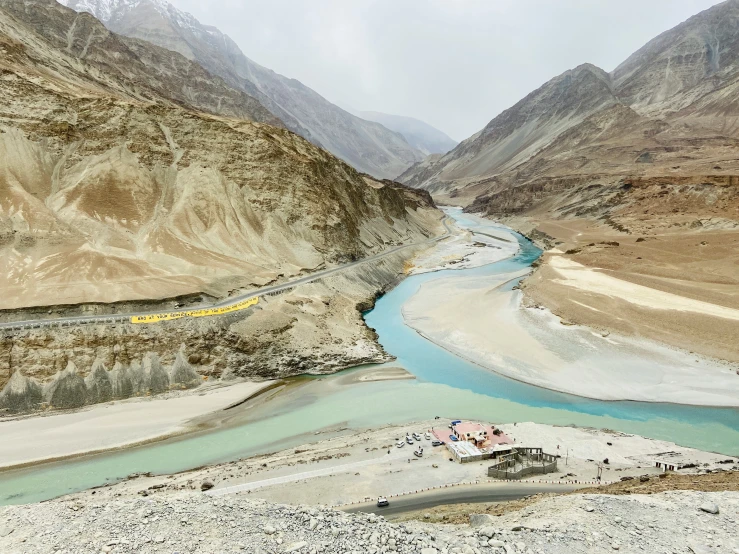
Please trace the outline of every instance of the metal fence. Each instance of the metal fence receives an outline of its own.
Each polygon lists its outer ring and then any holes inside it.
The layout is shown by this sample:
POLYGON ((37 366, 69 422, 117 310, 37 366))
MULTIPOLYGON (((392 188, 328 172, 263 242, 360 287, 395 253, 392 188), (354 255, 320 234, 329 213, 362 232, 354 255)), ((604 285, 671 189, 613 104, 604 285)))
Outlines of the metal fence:
POLYGON ((557 470, 557 457, 543 452, 542 448, 536 448, 514 447, 512 453, 501 456, 499 462, 493 465, 488 468, 488 477, 510 480, 517 480, 529 475, 536 474, 544 474, 551 473, 557 470))

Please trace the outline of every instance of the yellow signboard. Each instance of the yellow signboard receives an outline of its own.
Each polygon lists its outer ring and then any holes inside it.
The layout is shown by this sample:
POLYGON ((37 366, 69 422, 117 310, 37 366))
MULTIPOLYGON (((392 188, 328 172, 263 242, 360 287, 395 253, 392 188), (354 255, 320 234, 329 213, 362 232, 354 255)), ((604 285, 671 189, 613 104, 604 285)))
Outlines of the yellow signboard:
POLYGON ((253 297, 229 306, 211 308, 186 311, 181 311, 134 316, 130 318, 131 323, 138 324, 146 324, 174 320, 187 317, 206 317, 225 314, 245 309, 257 304, 259 301, 259 297, 253 297))

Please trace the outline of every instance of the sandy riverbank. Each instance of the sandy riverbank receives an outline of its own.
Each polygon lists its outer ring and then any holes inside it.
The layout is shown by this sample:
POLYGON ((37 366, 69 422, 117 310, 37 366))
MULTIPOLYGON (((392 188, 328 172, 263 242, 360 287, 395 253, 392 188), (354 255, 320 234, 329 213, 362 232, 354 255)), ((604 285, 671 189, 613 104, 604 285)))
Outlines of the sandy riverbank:
POLYGON ((502 291, 497 288, 502 282, 488 277, 440 279, 427 283, 402 307, 405 322, 428 339, 460 356, 511 378, 545 388, 601 400, 628 400, 712 406, 739 406, 739 376, 726 364, 705 359, 649 341, 610 334, 603 335, 581 326, 564 325, 549 310, 521 307, 521 291, 502 291))
MULTIPOLYGON (((705 358, 652 341, 580 326, 566 325, 549 311, 533 303, 533 307, 524 307, 520 291, 499 290, 502 284, 514 277, 524 275, 527 271, 515 275, 456 277, 429 281, 401 308, 405 322, 423 336, 457 355, 511 378, 545 388, 601 400, 628 400, 712 406, 739 406, 739 376, 731 364, 705 358)), ((643 310, 662 311, 668 316, 719 319, 730 324, 735 323, 739 310, 655 289, 598 272, 553 252, 545 256, 544 268, 525 281, 525 291, 559 287, 561 297, 579 303, 591 313, 599 312, 602 320, 620 313, 610 311, 613 302, 636 306, 643 310), (589 292, 607 300, 601 309, 580 302, 589 292), (552 273, 545 282, 541 274, 545 271, 552 273)), ((505 232, 488 220, 475 218, 475 232, 486 232, 488 227, 498 235, 505 232)))
MULTIPOLYGON (((207 429, 223 428, 241 424, 256 409, 280 395, 280 401, 288 403, 295 399, 289 393, 301 380, 290 381, 238 382, 230 385, 224 384, 151 398, 138 398, 96 405, 73 412, 17 418, 0 422, 0 469, 131 447, 207 429)), ((331 380, 332 388, 338 389, 363 383, 416 379, 407 370, 395 366, 371 365, 344 372, 331 380)))
POLYGON ((389 381, 400 380, 414 380, 416 377, 403 368, 397 367, 377 367, 374 371, 357 373, 352 373, 358 383, 367 382, 389 381))
MULTIPOLYGON (((464 214, 462 218, 465 223, 469 224, 469 228, 465 228, 455 223, 451 226, 457 230, 449 238, 437 244, 431 249, 415 257, 406 269, 407 275, 412 275, 437 271, 447 269, 468 269, 482 266, 503 260, 517 254, 519 247, 516 238, 504 230, 496 227, 490 221, 475 215, 464 214)), ((461 208, 444 208, 446 213, 454 212, 458 219, 461 215, 461 208)))
POLYGON ((597 329, 646 338, 707 356, 739 363, 739 273, 736 268, 739 263, 739 233, 734 229, 687 229, 683 227, 633 230, 629 233, 620 232, 612 227, 583 219, 529 222, 513 218, 509 224, 524 231, 545 233, 557 247, 544 254, 540 268, 524 283, 528 303, 544 305, 563 319, 597 329))
MULTIPOLYGON (((433 487, 484 480, 489 462, 461 464, 449 461, 449 454, 445 447, 433 447, 425 438, 415 445, 398 448, 395 444, 409 433, 447 426, 450 420, 441 419, 372 429, 346 431, 337 436, 267 455, 207 467, 170 476, 137 477, 115 485, 96 490, 96 502, 115 496, 135 496, 144 491, 151 495, 174 490, 198 490, 204 481, 214 484, 213 493, 260 498, 281 503, 339 505, 384 495, 400 494, 433 487), (424 447, 423 458, 413 457, 412 450, 418 446, 424 447)), ((570 483, 594 480, 597 475, 597 464, 608 457, 609 463, 603 471, 603 481, 617 481, 626 476, 654 475, 659 473, 653 462, 659 460, 700 464, 701 470, 732 467, 720 463, 727 457, 678 446, 673 443, 610 431, 525 423, 499 425, 518 444, 543 447, 546 451, 561 455, 559 470, 546 478, 570 483)), ((539 481, 539 475, 528 480, 539 481)))
POLYGON ((24 418, 0 422, 0 468, 36 463, 42 461, 128 447, 185 433, 194 429, 199 418, 221 411, 254 395, 271 386, 275 381, 247 382, 201 390, 171 398, 135 398, 129 400, 96 405, 74 412, 24 418))

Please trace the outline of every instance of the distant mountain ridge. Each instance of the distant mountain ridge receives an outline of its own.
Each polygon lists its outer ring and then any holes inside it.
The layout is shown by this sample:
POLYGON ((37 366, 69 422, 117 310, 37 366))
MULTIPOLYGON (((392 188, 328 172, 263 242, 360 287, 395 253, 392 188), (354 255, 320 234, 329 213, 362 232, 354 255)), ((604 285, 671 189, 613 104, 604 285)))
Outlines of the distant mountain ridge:
POLYGON ((78 13, 52 0, 0 0, 0 94, 4 100, 0 125, 0 308, 159 298, 204 292, 224 296, 235 287, 259 285, 327 264, 356 259, 395 243, 428 237, 438 215, 426 192, 410 190, 395 183, 374 181, 286 128, 253 97, 233 88, 181 54, 138 39, 117 35, 88 13, 78 13))
POLYGON ((420 120, 411 117, 394 115, 373 111, 361 111, 358 115, 364 119, 379 123, 392 130, 402 134, 409 144, 426 155, 437 154, 444 154, 454 148, 458 143, 443 132, 420 120))
POLYGON ((650 41, 610 74, 588 63, 555 77, 492 120, 488 125, 441 158, 427 160, 409 169, 398 179, 412 186, 428 189, 440 198, 466 204, 474 202, 477 208, 497 213, 523 210, 550 197, 547 188, 555 179, 562 183, 557 190, 586 184, 590 178, 599 183, 614 183, 623 178, 647 178, 678 173, 682 175, 708 175, 734 167, 733 156, 716 149, 718 142, 728 145, 739 139, 739 47, 739 0, 729 0, 701 13, 650 41))
POLYGON ((61 0, 61 3, 77 11, 86 11, 96 16, 110 29, 120 34, 144 40, 179 53, 203 66, 208 71, 223 78, 230 86, 243 91, 257 99, 290 129, 339 157, 359 170, 381 178, 393 178, 424 157, 423 153, 410 145, 403 136, 379 124, 359 118, 332 104, 317 93, 296 80, 282 76, 252 61, 244 55, 234 41, 214 27, 202 24, 190 14, 181 11, 164 0, 61 0))

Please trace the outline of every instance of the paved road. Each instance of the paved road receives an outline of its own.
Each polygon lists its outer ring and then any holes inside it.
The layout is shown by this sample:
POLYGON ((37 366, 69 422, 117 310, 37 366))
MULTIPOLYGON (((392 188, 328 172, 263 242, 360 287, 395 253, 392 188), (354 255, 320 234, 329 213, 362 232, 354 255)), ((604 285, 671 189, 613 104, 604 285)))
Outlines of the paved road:
MULTIPOLYGON (((448 218, 444 218, 443 223, 445 231, 442 235, 417 243, 398 246, 366 258, 312 274, 278 285, 265 287, 226 299, 211 306, 200 306, 196 309, 211 307, 224 307, 233 305, 250 298, 284 291, 340 272, 359 265, 372 262, 402 250, 420 245, 438 242, 450 236, 451 232, 448 222, 448 218)), ((112 324, 129 322, 131 317, 175 312, 188 310, 174 310, 169 309, 153 312, 134 312, 122 314, 118 314, 91 316, 76 316, 0 323, 0 329, 16 329, 50 327, 63 327, 92 324, 112 324)))
POLYGON ((356 512, 373 513, 385 516, 392 516, 410 512, 430 509, 442 505, 473 503, 484 503, 515 500, 531 495, 542 493, 561 493, 575 490, 580 487, 573 485, 555 485, 524 482, 520 483, 497 483, 462 486, 425 492, 398 497, 389 498, 390 505, 383 508, 378 508, 375 503, 357 505, 340 509, 349 512, 356 512))
POLYGON ((225 487, 212 489, 207 494, 214 496, 221 496, 229 494, 254 490, 275 485, 290 483, 306 479, 354 472, 359 469, 369 466, 387 462, 397 459, 406 459, 408 456, 408 452, 403 452, 404 449, 397 449, 393 448, 390 455, 386 455, 380 458, 372 458, 365 460, 332 466, 329 466, 314 470, 298 473, 294 473, 272 478, 225 487))

